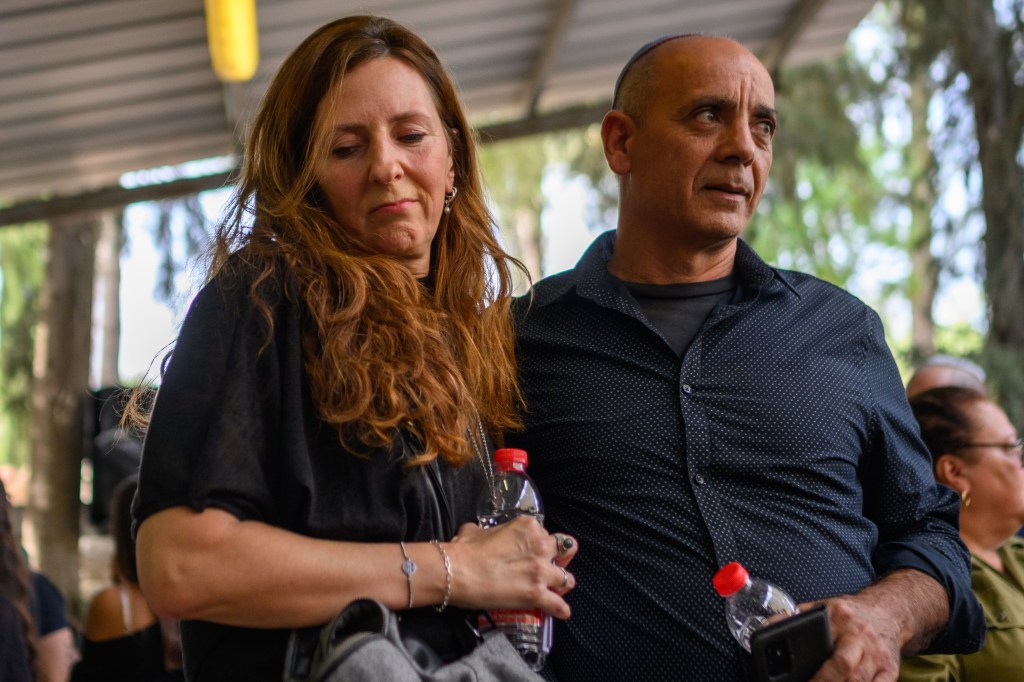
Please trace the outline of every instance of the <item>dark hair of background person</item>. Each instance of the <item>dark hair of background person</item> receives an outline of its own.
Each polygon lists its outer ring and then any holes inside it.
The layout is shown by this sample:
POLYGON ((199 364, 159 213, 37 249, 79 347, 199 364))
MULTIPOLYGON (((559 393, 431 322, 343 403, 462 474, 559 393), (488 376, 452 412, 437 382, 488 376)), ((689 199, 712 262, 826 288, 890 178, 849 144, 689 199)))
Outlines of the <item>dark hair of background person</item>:
POLYGON ((909 402, 915 418, 920 427, 922 437, 932 456, 933 462, 942 455, 958 451, 970 442, 972 425, 969 410, 978 402, 989 402, 989 398, 983 393, 975 389, 959 386, 943 386, 930 389, 910 398, 909 402))
POLYGON ((135 539, 131 531, 132 519, 130 510, 137 486, 138 480, 137 476, 130 476, 119 483, 112 494, 111 505, 111 526, 110 531, 113 538, 115 551, 114 560, 118 571, 123 578, 135 584, 139 582, 137 567, 135 539))
POLYGON ((459 465, 473 455, 467 436, 479 418, 493 435, 517 426, 521 401, 516 376, 510 304, 514 285, 511 269, 527 270, 500 247, 486 203, 476 159, 476 142, 453 81, 432 49, 413 32, 383 17, 353 16, 324 25, 302 42, 281 67, 268 89, 251 128, 235 195, 215 237, 209 276, 228 273, 224 265, 240 250, 245 263, 259 272, 249 292, 266 321, 268 342, 274 327, 270 306, 257 287, 281 269, 290 285, 285 294, 303 306, 308 323, 303 332, 303 362, 319 417, 336 430, 343 448, 362 453, 391 444, 396 424, 405 424, 423 448, 410 466, 440 457, 459 465), (328 93, 340 87, 347 73, 367 62, 384 56, 403 61, 423 77, 434 98, 452 151, 457 195, 433 239, 427 298, 413 272, 390 256, 374 254, 337 221, 317 184, 316 171, 329 154, 333 120, 328 93), (345 390, 338 390, 338 377, 345 377, 345 390))
POLYGON ((5 487, 0 479, 0 594, 14 606, 22 627, 22 635, 34 676, 38 678, 38 664, 33 622, 29 604, 29 590, 28 571, 23 559, 21 548, 15 537, 13 526, 13 511, 5 487))

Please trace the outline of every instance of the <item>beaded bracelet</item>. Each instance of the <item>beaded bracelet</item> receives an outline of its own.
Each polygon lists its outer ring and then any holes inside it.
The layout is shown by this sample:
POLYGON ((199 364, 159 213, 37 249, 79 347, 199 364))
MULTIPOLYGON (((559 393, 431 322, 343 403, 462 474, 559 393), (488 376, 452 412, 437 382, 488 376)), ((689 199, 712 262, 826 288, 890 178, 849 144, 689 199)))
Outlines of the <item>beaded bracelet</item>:
POLYGON ((417 571, 417 566, 411 559, 409 555, 404 540, 399 543, 405 559, 401 566, 401 570, 407 577, 409 589, 409 596, 408 609, 413 609, 413 574, 417 571))
POLYGON ((437 612, 442 612, 447 608, 452 592, 452 584, 453 580, 451 563, 448 555, 442 544, 436 540, 431 540, 431 543, 436 545, 443 559, 446 575, 446 590, 441 605, 434 607, 437 612))

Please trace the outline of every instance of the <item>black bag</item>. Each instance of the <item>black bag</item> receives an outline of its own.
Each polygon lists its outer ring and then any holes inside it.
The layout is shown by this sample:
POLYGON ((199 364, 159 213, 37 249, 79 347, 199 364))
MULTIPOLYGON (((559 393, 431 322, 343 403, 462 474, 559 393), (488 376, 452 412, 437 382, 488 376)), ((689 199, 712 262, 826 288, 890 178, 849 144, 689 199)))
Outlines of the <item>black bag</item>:
POLYGON ((361 599, 351 603, 328 624, 318 629, 293 631, 288 644, 283 682, 354 682, 386 680, 390 682, 533 682, 543 679, 531 670, 504 635, 493 628, 482 635, 482 642, 467 654, 449 663, 443 663, 434 650, 415 637, 401 635, 397 616, 377 600, 361 599))

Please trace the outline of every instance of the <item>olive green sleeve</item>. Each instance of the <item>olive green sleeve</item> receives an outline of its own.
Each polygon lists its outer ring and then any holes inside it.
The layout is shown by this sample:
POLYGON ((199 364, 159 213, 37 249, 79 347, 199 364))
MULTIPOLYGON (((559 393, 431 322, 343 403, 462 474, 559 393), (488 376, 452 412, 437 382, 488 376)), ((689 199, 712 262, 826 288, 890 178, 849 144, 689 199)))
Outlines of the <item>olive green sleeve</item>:
POLYGON ((960 656, 952 655, 929 655, 910 658, 903 661, 900 669, 899 682, 965 682, 962 676, 960 656))

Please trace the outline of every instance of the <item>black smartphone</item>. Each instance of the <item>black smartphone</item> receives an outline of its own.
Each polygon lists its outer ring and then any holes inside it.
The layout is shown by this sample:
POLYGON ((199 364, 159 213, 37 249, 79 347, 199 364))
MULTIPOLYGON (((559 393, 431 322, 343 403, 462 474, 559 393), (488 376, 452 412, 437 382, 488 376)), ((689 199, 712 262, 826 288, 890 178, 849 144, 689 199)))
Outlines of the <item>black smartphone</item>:
POLYGON ((833 645, 826 604, 819 605, 756 631, 751 636, 751 650, 758 682, 806 682, 811 679, 820 667, 832 655, 833 645))

